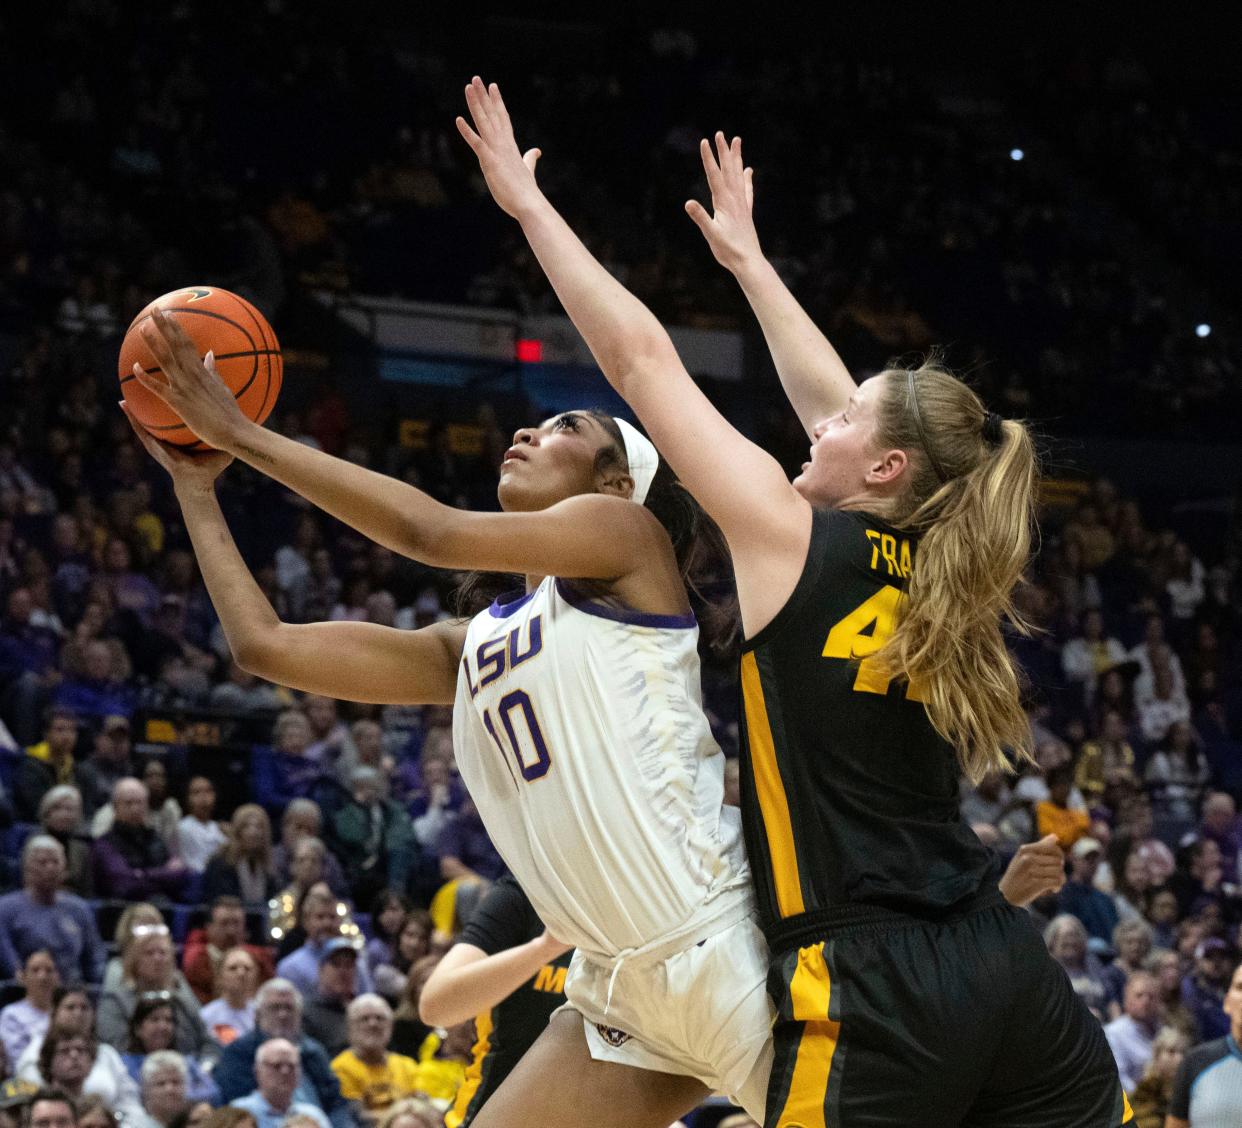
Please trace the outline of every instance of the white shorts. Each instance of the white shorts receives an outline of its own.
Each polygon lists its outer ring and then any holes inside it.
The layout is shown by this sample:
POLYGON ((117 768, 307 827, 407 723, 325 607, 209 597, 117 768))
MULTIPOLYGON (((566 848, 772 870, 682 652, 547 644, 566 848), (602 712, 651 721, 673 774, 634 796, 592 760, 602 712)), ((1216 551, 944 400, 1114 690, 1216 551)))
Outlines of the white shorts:
POLYGON ((764 1122, 767 1086, 772 1064, 771 1026, 775 1013, 766 991, 768 951, 755 919, 749 917, 663 960, 622 962, 608 996, 614 966, 596 963, 576 952, 565 983, 567 1006, 581 1013, 591 1058, 649 1070, 692 1076, 741 1105, 759 1124, 764 1122))

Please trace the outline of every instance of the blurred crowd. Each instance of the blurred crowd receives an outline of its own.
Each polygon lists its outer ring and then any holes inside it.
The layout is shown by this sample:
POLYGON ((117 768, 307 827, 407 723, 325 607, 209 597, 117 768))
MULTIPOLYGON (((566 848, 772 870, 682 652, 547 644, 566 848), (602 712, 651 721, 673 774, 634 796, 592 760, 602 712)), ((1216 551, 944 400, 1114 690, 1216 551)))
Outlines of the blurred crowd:
MULTIPOLYGON (((504 870, 455 771, 447 709, 358 706, 262 683, 232 662, 165 480, 129 436, 112 381, 120 333, 151 296, 206 278, 245 293, 274 318, 316 288, 550 311, 556 302, 528 252, 489 201, 451 125, 472 62, 460 46, 344 26, 325 6, 235 5, 228 21, 188 3, 141 15, 112 0, 72 0, 29 28, 19 12, 0 12, 0 857, 1 1116, 48 1084, 77 1097, 76 1124, 263 1128, 292 1123, 436 1128, 464 1077, 474 1033, 420 1023, 419 992, 484 886, 504 870)), ((757 175, 759 227, 782 274, 858 369, 948 337, 998 411, 1048 418, 1060 429, 1206 437, 1231 429, 1237 381, 1226 326, 1197 338, 1187 297, 1132 251, 1133 227, 1110 211, 1112 195, 1150 192, 1148 219, 1182 235, 1206 193, 1213 222, 1189 237, 1209 259, 1237 195, 1192 107, 1158 107, 1141 64, 1124 56, 1085 70, 1102 84, 1074 130, 1044 138, 1073 154, 1108 147, 1111 172, 1080 197, 1052 167, 1014 158, 1001 140, 1032 107, 1049 116, 1063 88, 1027 74, 1009 105, 935 87, 932 73, 810 49, 798 60, 720 56, 690 34, 662 31, 501 74, 522 138, 542 145, 546 188, 609 267, 670 323, 745 328, 742 302, 677 211, 701 187, 697 138, 718 126, 744 135, 757 175)), ((1026 679, 1035 762, 962 791, 965 816, 1002 857, 1050 833, 1066 851, 1068 883, 1030 910, 1078 992, 1106 1026, 1128 1090, 1159 1124, 1187 1049, 1224 1037, 1242 913, 1242 661, 1237 545, 1179 530, 1103 479, 1045 521, 1044 542, 1020 599, 1034 633, 1011 636, 1026 679)), ((223 475, 221 504, 266 596, 285 620, 357 619, 410 630, 453 613, 452 581, 368 543, 244 466, 223 475)), ((289 435, 415 483, 454 505, 492 506, 508 411, 469 404, 481 449, 462 454, 439 417, 417 449, 363 427, 331 382, 272 422, 289 435)), ((704 687, 715 734, 729 756, 737 754, 735 687, 728 659, 707 655, 704 687)))

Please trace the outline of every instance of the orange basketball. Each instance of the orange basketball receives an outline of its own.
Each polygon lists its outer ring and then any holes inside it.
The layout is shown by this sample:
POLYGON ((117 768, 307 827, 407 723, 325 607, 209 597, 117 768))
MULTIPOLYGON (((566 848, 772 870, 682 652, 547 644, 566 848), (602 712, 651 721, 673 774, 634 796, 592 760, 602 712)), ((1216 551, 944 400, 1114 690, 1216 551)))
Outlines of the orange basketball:
POLYGON ((173 291, 153 301, 136 316, 126 333, 119 355, 119 378, 124 398, 132 414, 158 439, 188 449, 211 450, 190 431, 171 408, 137 381, 132 372, 136 362, 148 373, 159 373, 160 368, 139 332, 156 306, 177 322, 194 343, 200 356, 213 350, 216 368, 246 415, 257 422, 264 422, 273 408, 282 385, 283 361, 276 335, 262 314, 250 302, 220 287, 198 286, 173 291))

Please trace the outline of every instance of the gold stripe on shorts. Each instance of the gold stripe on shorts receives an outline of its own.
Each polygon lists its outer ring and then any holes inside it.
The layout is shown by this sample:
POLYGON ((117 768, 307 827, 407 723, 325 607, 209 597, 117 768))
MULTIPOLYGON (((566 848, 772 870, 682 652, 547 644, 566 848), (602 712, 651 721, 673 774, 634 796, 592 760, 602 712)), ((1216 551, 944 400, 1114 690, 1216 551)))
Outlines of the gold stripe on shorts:
POLYGON ((840 1023, 828 1018, 831 995, 831 980, 821 944, 799 950, 797 967, 789 988, 793 1019, 804 1024, 798 1047, 788 1094, 777 1123, 777 1128, 826 1128, 826 1102, 829 1075, 840 1032, 840 1023))

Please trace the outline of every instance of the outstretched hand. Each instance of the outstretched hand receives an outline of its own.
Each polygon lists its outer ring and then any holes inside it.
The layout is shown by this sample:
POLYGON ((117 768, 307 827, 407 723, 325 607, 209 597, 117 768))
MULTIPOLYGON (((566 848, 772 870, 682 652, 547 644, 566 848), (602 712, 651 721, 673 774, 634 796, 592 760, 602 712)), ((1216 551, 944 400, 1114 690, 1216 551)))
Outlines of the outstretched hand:
POLYGON ((461 116, 456 118, 457 128, 478 159, 489 190, 500 208, 514 218, 520 218, 521 211, 542 197, 535 179, 535 166, 542 152, 536 147, 523 154, 518 148, 509 116, 497 84, 486 85, 477 75, 464 90, 474 128, 461 116))
POLYGON ((234 459, 232 455, 219 451, 192 453, 156 439, 134 418, 125 402, 121 401, 120 405, 140 442, 147 451, 172 477, 175 488, 192 488, 211 489, 215 480, 234 459))
POLYGON ((148 374, 138 363, 133 368, 135 379, 169 406, 201 441, 222 450, 248 420, 216 369, 212 352, 201 358, 193 342, 176 321, 157 307, 139 332, 162 370, 148 374))
POLYGON ((753 169, 745 166, 742 157, 740 136, 727 143, 723 131, 715 134, 716 152, 705 138, 700 143, 700 152, 709 187, 713 214, 709 214, 699 201, 691 200, 686 203, 685 210, 702 232, 718 262, 727 269, 734 272, 747 261, 763 257, 752 215, 753 199, 753 169))

